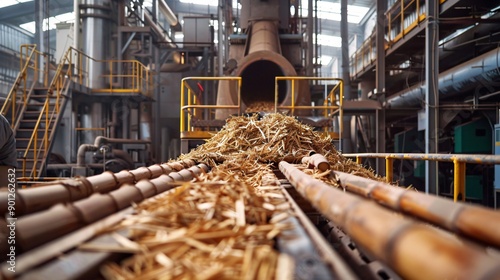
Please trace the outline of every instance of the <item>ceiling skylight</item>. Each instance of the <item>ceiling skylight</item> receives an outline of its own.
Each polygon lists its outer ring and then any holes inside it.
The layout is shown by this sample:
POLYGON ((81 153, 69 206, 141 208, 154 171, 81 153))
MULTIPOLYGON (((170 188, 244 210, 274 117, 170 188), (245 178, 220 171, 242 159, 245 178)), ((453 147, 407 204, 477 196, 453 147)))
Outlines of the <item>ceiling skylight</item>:
MULTIPOLYGON (((340 3, 335 3, 327 1, 318 1, 318 17, 321 19, 328 19, 336 21, 340 21, 341 18, 340 13, 340 3)), ((353 5, 348 5, 348 22, 358 24, 363 18, 369 10, 369 7, 365 7, 353 5)), ((178 0, 182 3, 208 6, 218 6, 218 0, 178 0)), ((304 17, 308 15, 308 1, 302 1, 302 5, 301 12, 304 17)), ((236 7, 238 1, 233 0, 233 7, 236 7)), ((238 7, 241 8, 241 5, 238 7)))
MULTIPOLYGON (((340 48, 341 46, 341 37, 337 36, 326 35, 322 34, 318 34, 317 37, 318 41, 318 45, 333 47, 337 47, 340 48)), ((317 40, 316 39, 316 34, 313 34, 313 41, 317 40)))
POLYGON ((321 55, 319 62, 323 65, 326 66, 324 65, 329 65, 332 61, 333 57, 328 55, 321 55))
MULTIPOLYGON (((43 20, 43 31, 51 30, 56 28, 56 24, 58 23, 65 22, 73 22, 74 20, 74 13, 71 12, 69 13, 62 14, 55 16, 43 20), (47 21, 49 25, 47 26, 47 21)), ((32 33, 36 32, 35 22, 34 21, 23 24, 21 24, 20 27, 32 33)))
MULTIPOLYGON (((192 4, 208 6, 218 6, 218 0, 179 0, 179 2, 187 4, 192 4)), ((241 8, 241 4, 239 4, 237 0, 233 0, 232 2, 232 6, 233 8, 238 7, 240 10, 241 8)))
MULTIPOLYGON (((340 3, 334 3, 326 1, 318 1, 318 18, 323 19, 327 19, 337 21, 341 21, 340 8, 340 3)), ((365 7, 353 5, 348 5, 347 9, 348 17, 348 22, 352 23, 359 24, 360 22, 369 10, 369 7, 365 7)), ((301 12, 303 17, 308 16, 308 1, 302 1, 302 7, 301 12)))
POLYGON ((32 0, 4 0, 0 1, 0 8, 2 8, 14 5, 25 2, 34 1, 32 0))

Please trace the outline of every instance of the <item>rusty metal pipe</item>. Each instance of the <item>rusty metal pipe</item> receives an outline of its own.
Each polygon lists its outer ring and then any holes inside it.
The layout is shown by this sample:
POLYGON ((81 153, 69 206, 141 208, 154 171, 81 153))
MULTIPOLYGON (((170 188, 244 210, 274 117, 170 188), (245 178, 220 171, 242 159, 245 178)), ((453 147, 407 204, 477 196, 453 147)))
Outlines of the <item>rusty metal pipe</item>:
POLYGON ((85 156, 87 152, 93 152, 98 151, 99 148, 97 146, 90 144, 83 144, 79 146, 77 154, 77 166, 79 166, 80 167, 85 165, 85 156))
MULTIPOLYGON (((177 180, 171 175, 178 174, 177 172, 173 172, 168 175, 164 174, 155 179, 138 181, 135 185, 127 183, 120 188, 105 194, 96 193, 89 197, 70 204, 62 205, 57 205, 48 210, 19 218, 16 225, 16 244, 18 244, 20 249, 24 252, 94 222, 129 206, 133 203, 138 203, 143 200, 175 187, 175 185, 170 185, 177 180)), ((208 166, 204 164, 190 167, 188 172, 199 175, 203 172, 208 172, 208 166)), ((181 180, 185 180, 181 175, 181 180)))
POLYGON ((298 191, 303 196, 317 209, 324 215, 346 231, 358 246, 365 249, 371 255, 389 265, 404 278, 435 279, 473 279, 488 278, 495 279, 500 277, 497 260, 489 256, 481 249, 446 235, 442 231, 393 213, 371 201, 341 191, 313 178, 286 162, 280 162, 279 166, 280 170, 298 191))
POLYGON ((83 144, 79 146, 77 154, 77 166, 85 166, 85 152, 91 152, 98 151, 100 147, 106 144, 148 144, 152 142, 148 140, 125 139, 123 138, 110 138, 102 136, 97 136, 94 141, 94 144, 83 144))
POLYGON ((452 231, 500 248, 500 223, 492 221, 500 221, 500 212, 491 210, 484 207, 471 205, 460 203, 455 203, 451 200, 431 195, 427 195, 373 180, 356 176, 338 171, 334 171, 340 181, 340 185, 349 191, 362 195, 390 208, 412 215, 452 231))
POLYGON ((268 51, 277 53, 281 53, 279 41, 279 36, 277 28, 276 23, 272 21, 256 21, 252 23, 251 34, 249 48, 248 52, 251 53, 259 51, 268 51))
MULTIPOLYGON (((179 171, 194 166, 195 162, 190 159, 181 161, 146 167, 141 167, 130 171, 124 170, 117 173, 107 171, 98 175, 69 179, 61 181, 57 181, 27 189, 21 189, 16 192, 16 215, 20 216, 46 209, 58 203, 76 201, 88 197, 94 193, 107 193, 117 188, 126 183, 130 184, 145 179, 156 178, 163 174, 167 175, 173 171, 179 171)), ((7 212, 7 192, 0 193, 0 214, 5 215, 7 212)))
MULTIPOLYGON (((274 104, 275 88, 275 76, 298 76, 294 67, 281 53, 281 48, 278 29, 278 22, 273 20, 256 20, 251 23, 250 33, 247 39, 247 48, 243 57, 238 58, 237 68, 234 71, 233 76, 242 77, 241 88, 241 99, 243 109, 252 104, 261 102, 274 104)), ((295 105, 310 105, 309 87, 307 81, 296 81, 294 87, 291 86, 291 82, 283 81, 278 81, 278 105, 291 105, 293 95, 295 105)), ((238 98, 238 91, 233 81, 220 81, 218 90, 217 101, 217 105, 236 105, 238 98)), ((232 113, 238 113, 237 111, 226 109, 218 109, 216 112, 216 119, 224 119, 232 113)), ((296 113, 300 115, 301 111, 296 113)))

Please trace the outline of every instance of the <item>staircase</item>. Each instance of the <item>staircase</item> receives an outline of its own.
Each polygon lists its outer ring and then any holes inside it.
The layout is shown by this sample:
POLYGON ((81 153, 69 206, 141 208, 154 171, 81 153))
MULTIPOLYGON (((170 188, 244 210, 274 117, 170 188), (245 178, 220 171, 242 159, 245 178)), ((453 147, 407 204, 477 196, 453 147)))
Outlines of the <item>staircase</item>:
POLYGON ((48 70, 40 67, 41 62, 48 66, 47 56, 36 50, 36 45, 22 45, 21 50, 21 70, 0 111, 11 123, 16 139, 18 164, 16 171, 17 178, 27 177, 35 179, 43 175, 54 137, 64 108, 67 102, 67 95, 71 82, 64 73, 62 65, 59 66, 50 84, 48 82, 48 70))
POLYGON ((18 153, 18 167, 17 171, 18 178, 22 177, 37 178, 44 174, 47 161, 60 120, 67 101, 66 97, 70 83, 68 79, 63 93, 55 94, 50 94, 47 88, 34 88, 27 101, 24 109, 15 127, 16 139, 16 145, 18 153))
POLYGON ((137 93, 145 97, 150 97, 152 90, 152 75, 145 65, 137 61, 98 61, 71 47, 67 51, 60 60, 55 73, 48 71, 48 55, 36 50, 36 45, 23 45, 20 50, 21 62, 20 72, 5 101, 0 110, 0 114, 4 115, 10 122, 15 134, 18 157, 18 165, 16 171, 18 178, 33 179, 40 179, 44 174, 54 139, 70 94, 71 89, 81 90, 90 88, 87 66, 91 63, 101 63, 112 68, 113 63, 120 63, 122 67, 120 71, 111 73, 103 76, 109 84, 108 88, 92 89, 97 92, 110 94, 129 93, 137 93), (112 81, 128 79, 132 84, 116 86, 112 81), (131 65, 129 70, 126 65, 131 65))

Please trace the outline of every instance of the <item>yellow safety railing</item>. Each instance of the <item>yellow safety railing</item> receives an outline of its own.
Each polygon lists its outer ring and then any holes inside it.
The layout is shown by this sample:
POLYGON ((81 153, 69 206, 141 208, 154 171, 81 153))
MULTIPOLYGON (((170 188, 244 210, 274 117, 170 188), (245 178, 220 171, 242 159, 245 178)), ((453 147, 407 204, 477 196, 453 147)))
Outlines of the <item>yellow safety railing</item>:
POLYGON ((48 55, 41 52, 36 49, 36 45, 32 44, 25 44, 20 46, 20 71, 1 108, 0 113, 6 117, 10 113, 11 126, 14 128, 21 110, 27 103, 28 97, 33 85, 37 82, 41 83, 42 86, 47 86, 48 82, 48 55), (44 65, 40 65, 40 61, 44 63, 44 65))
MULTIPOLYGON (((426 19, 425 10, 425 0, 398 0, 386 11, 387 24, 387 28, 385 49, 394 44, 403 38, 422 22, 426 19)), ((357 50, 351 57, 350 66, 351 64, 351 76, 354 76, 374 62, 376 58, 375 36, 375 32, 363 42, 362 47, 357 50)), ((447 0, 440 0, 439 3, 442 4, 447 0)))
POLYGON ((67 68, 66 75, 71 78, 74 82, 85 86, 89 88, 95 83, 91 79, 97 79, 97 84, 105 85, 98 88, 92 88, 92 92, 109 93, 137 93, 150 96, 153 90, 153 73, 143 64, 136 60, 97 60, 78 50, 70 47, 68 51, 61 62, 67 68), (106 74, 96 77, 91 77, 92 73, 87 69, 99 69, 104 70, 106 74))
POLYGON ((150 97, 153 89, 153 74, 147 68, 147 67, 137 60, 108 60, 104 61, 110 74, 103 75, 104 78, 109 87, 100 89, 94 89, 94 91, 113 93, 142 93, 150 97))
POLYGON ((23 178, 27 176, 27 162, 30 151, 33 153, 33 165, 28 176, 35 178, 37 177, 38 159, 46 157, 48 153, 49 142, 52 130, 52 125, 60 112, 60 107, 63 96, 62 95, 64 91, 70 84, 68 79, 72 77, 72 48, 69 48, 63 57, 50 84, 47 89, 47 97, 41 109, 40 114, 34 127, 33 132, 23 155, 22 174, 23 178), (43 129, 42 144, 40 148, 38 140, 40 129, 43 129), (50 96, 51 97, 56 98, 52 104, 50 96), (40 154, 43 148, 44 153, 40 154), (43 128, 41 127, 43 123, 43 128))
POLYGON ((376 39, 375 33, 371 33, 373 34, 365 40, 360 48, 351 56, 350 61, 350 72, 353 76, 357 74, 369 66, 373 64, 376 59, 376 43, 375 39, 376 39))
POLYGON ((104 85, 107 80, 108 86, 104 88, 95 88, 91 90, 94 92, 117 93, 141 93, 149 96, 152 90, 152 76, 149 71, 144 65, 137 61, 128 60, 120 61, 97 60, 76 49, 70 47, 62 58, 58 66, 54 77, 48 87, 47 94, 47 98, 42 108, 31 137, 23 155, 23 177, 26 177, 27 170, 26 163, 31 150, 33 153, 33 166, 31 170, 29 176, 37 178, 38 158, 45 158, 48 154, 48 150, 54 131, 52 127, 61 110, 63 95, 67 90, 70 85, 70 81, 89 87, 93 78, 103 79, 104 85), (101 67, 109 66, 109 74, 98 77, 90 77, 90 68, 101 67), (41 148, 38 144, 39 132, 41 128, 44 130, 41 148), (121 63, 120 67, 113 68, 113 66, 121 63), (123 86, 118 86, 115 82, 119 82, 123 86), (41 153, 43 147, 44 154, 41 153))
POLYGON ((355 158, 357 163, 361 164, 362 158, 386 158, 386 182, 391 183, 393 182, 393 163, 395 159, 406 160, 427 160, 432 161, 453 162, 454 166, 454 179, 453 200, 455 201, 459 200, 465 201, 465 179, 466 163, 477 164, 484 164, 491 165, 500 164, 500 156, 490 155, 479 155, 457 154, 426 154, 418 153, 404 154, 400 153, 396 154, 386 153, 371 154, 365 153, 360 154, 345 154, 343 156, 355 158))
MULTIPOLYGON (((343 120, 343 92, 344 88, 342 79, 329 77, 312 77, 290 76, 275 76, 275 113, 284 110, 290 110, 291 116, 295 115, 295 111, 306 110, 316 110, 323 111, 323 116, 327 118, 333 118, 335 114, 339 113, 339 120, 343 120), (299 81, 320 81, 333 82, 334 87, 329 92, 325 98, 323 105, 297 105, 295 95, 296 90, 299 81), (279 91, 279 81, 289 81, 291 89, 291 100, 290 105, 279 105, 278 95, 279 91), (338 103, 336 96, 337 91, 339 95, 338 103)), ((339 139, 342 139, 343 126, 342 121, 339 121, 339 139)), ((328 132, 328 128, 324 128, 324 132, 328 132)))
POLYGON ((240 115, 241 111, 241 77, 187 77, 182 79, 181 86, 181 94, 180 99, 181 103, 180 118, 180 128, 181 138, 208 138, 210 131, 196 131, 192 124, 193 119, 199 116, 205 110, 209 110, 213 111, 223 109, 236 110, 240 115), (196 90, 192 89, 188 82, 189 81, 222 81, 224 80, 235 81, 237 84, 237 104, 233 105, 216 105, 202 104, 202 102, 196 93, 196 90))

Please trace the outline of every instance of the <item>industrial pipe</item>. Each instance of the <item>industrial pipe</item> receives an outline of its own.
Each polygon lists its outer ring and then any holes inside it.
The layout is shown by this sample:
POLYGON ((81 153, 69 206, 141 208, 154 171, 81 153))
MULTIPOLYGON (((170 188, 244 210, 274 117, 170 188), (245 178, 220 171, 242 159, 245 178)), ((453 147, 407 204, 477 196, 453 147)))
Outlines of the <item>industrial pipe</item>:
POLYGON ((371 255, 392 267, 398 273, 404 278, 435 279, 496 279, 500 277, 500 271, 498 267, 498 260, 489 256, 481 249, 462 241, 453 239, 439 230, 395 214, 371 201, 344 192, 311 177, 290 164, 282 161, 279 165, 280 170, 297 190, 305 198, 320 212, 337 225, 343 228, 356 243, 360 247, 368 251, 371 255))
MULTIPOLYGON (((153 179, 163 175, 168 175, 173 172, 178 172, 186 168, 194 166, 195 162, 191 160, 177 161, 179 162, 167 163, 145 167, 141 167, 132 171, 125 170, 115 173, 107 171, 98 175, 87 177, 81 177, 53 182, 41 185, 28 189, 21 189, 16 191, 16 215, 20 216, 46 209, 58 203, 65 203, 79 200, 90 196, 95 193, 107 193, 116 189, 122 185, 127 184, 132 184, 141 180, 148 179, 153 179)), ((8 200, 7 193, 0 193, 0 214, 4 216, 7 212, 8 200)))
MULTIPOLYGON (((243 58, 239 63, 236 75, 242 77, 241 96, 243 101, 246 105, 256 102, 263 101, 274 102, 274 92, 275 82, 274 78, 277 76, 295 76, 297 75, 293 67, 281 54, 278 30, 275 22, 269 21, 257 21, 252 24, 249 39, 248 55, 243 58)), ((289 90, 285 81, 279 83, 278 103, 282 103, 288 95, 289 90)))
MULTIPOLYGON (((242 78, 241 89, 241 97, 243 109, 257 103, 265 103, 274 104, 275 76, 297 76, 295 69, 287 59, 281 55, 281 48, 278 30, 278 23, 270 20, 259 20, 251 22, 250 31, 247 40, 247 46, 246 55, 239 60, 233 75, 238 76, 242 78)), ((238 96, 238 92, 232 81, 220 81, 219 85, 217 99, 217 105, 233 105, 237 104, 238 96)), ((307 81, 296 81, 293 96, 294 96, 296 105, 310 105, 310 100, 309 89, 307 81)), ((292 100, 292 88, 289 81, 278 81, 278 104, 285 105, 290 105, 292 100)), ((225 110, 216 110, 216 119, 225 119, 229 114, 236 113, 238 111, 225 110)), ((301 114, 300 110, 297 114, 301 114)))
POLYGON ((141 180, 133 184, 125 184, 120 188, 105 194, 95 194, 89 197, 70 204, 59 204, 45 211, 19 218, 16 225, 16 244, 21 251, 25 252, 35 247, 64 235, 84 226, 94 222, 129 206, 133 203, 138 203, 145 199, 166 191, 174 187, 173 183, 177 181, 186 181, 204 172, 208 172, 208 166, 204 164, 200 164, 196 166, 192 166, 185 171, 173 172, 168 175, 164 174, 156 178, 148 180, 141 180))
MULTIPOLYGON (((466 62, 444 72, 439 75, 438 86, 440 95, 449 97, 455 94, 470 90, 477 86, 479 80, 483 79, 490 81, 497 79, 500 75, 498 69, 500 65, 500 47, 466 62)), ((424 83, 420 83, 396 94, 387 100, 387 106, 392 108, 411 107, 420 105, 425 99, 425 90, 424 83)))
POLYGON ((98 149, 104 145, 109 144, 148 144, 152 142, 149 140, 132 139, 114 138, 110 138, 102 136, 97 136, 94 141, 94 144, 82 144, 79 148, 77 154, 77 166, 81 167, 85 165, 85 152, 93 152, 98 151, 98 149))
POLYGON ((145 21, 152 29, 155 34, 159 37, 159 41, 163 43, 167 43, 168 47, 173 48, 178 47, 174 44, 169 36, 165 34, 164 30, 154 22, 152 18, 146 13, 144 13, 144 17, 145 21))
POLYGON ((421 193, 365 178, 337 171, 333 172, 338 176, 341 186, 348 191, 370 198, 379 203, 392 209, 404 212, 452 231, 500 248, 500 223, 491 221, 500 221, 500 212, 491 210, 483 207, 459 203, 455 203, 451 200, 421 193))
POLYGON ((166 19, 171 26, 175 26, 179 23, 177 18, 173 12, 164 0, 158 0, 159 8, 160 12, 164 15, 166 19))
POLYGON ((81 144, 78 149, 77 156, 77 166, 82 167, 85 165, 85 156, 87 152, 94 152, 99 150, 99 147, 96 146, 91 144, 81 144))

